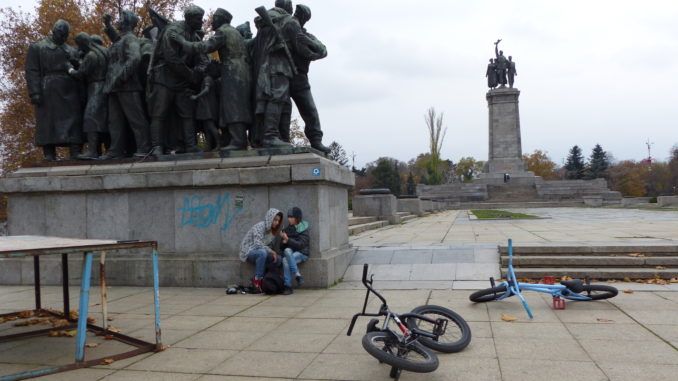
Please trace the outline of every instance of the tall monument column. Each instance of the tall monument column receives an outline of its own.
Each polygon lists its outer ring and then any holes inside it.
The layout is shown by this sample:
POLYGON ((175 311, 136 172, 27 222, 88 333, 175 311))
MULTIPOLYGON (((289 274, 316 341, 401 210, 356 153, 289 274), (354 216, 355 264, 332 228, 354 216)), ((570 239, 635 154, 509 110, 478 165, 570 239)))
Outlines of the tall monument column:
POLYGON ((486 173, 505 173, 514 174, 526 171, 526 166, 522 159, 520 123, 518 100, 520 93, 519 89, 505 87, 489 90, 486 96, 489 113, 489 152, 486 173))

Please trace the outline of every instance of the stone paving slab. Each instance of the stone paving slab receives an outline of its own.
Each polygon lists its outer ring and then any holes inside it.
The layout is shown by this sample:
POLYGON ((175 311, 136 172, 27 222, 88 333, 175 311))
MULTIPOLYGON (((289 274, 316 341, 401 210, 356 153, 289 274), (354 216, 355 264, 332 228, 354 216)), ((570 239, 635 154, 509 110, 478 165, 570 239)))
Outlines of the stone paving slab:
MULTIPOLYGON (((453 309, 467 320, 472 328, 473 338, 470 346, 458 354, 439 354, 440 368, 431 374, 402 373, 401 380, 637 380, 641 379, 674 380, 678 370, 678 318, 678 292, 664 290, 621 293, 611 300, 592 302, 567 302, 567 309, 553 312, 548 295, 529 293, 526 297, 535 315, 533 321, 528 318, 519 300, 514 298, 498 302, 475 304, 467 300, 474 286, 486 287, 487 282, 448 282, 443 289, 425 289, 422 281, 416 290, 385 289, 386 281, 375 281, 375 286, 382 290, 394 311, 405 312, 420 304, 437 304, 453 309), (515 322, 502 321, 501 313, 518 318, 515 322)), ((160 289, 160 295, 167 306, 186 304, 192 306, 185 311, 171 309, 164 321, 163 335, 167 350, 78 371, 42 377, 41 380, 327 380, 388 380, 389 367, 379 363, 362 349, 360 339, 368 318, 359 318, 353 337, 345 336, 351 316, 361 309, 365 290, 336 287, 328 290, 298 290, 290 296, 238 295, 226 296, 221 289, 160 289), (197 306, 239 307, 241 312, 205 315, 195 312, 197 306)), ((70 361, 74 350, 74 338, 40 338, 0 343, 0 376, 70 361)), ((151 315, 121 312, 114 315, 114 323, 130 335, 150 340, 154 334, 151 315), (140 327, 135 321, 147 323, 147 327, 140 327)), ((3 286, 0 290, 4 308, 19 310, 27 304, 15 295, 32 296, 26 288, 3 286)), ((136 301, 153 294, 133 288, 115 287, 110 291, 115 302, 136 301)), ((117 348, 101 339, 97 350, 110 352, 117 348)), ((17 329, 10 323, 0 324, 3 334, 17 329)), ((60 287, 43 287, 46 294, 57 295, 60 287)), ((372 297, 367 309, 376 311, 378 304, 372 297)), ((97 307, 98 299, 92 290, 91 307, 97 307)), ((95 355, 93 349, 86 349, 89 356, 95 355)), ((620 284, 631 288, 636 284, 620 284)), ((55 298, 48 303, 60 302, 55 298)))

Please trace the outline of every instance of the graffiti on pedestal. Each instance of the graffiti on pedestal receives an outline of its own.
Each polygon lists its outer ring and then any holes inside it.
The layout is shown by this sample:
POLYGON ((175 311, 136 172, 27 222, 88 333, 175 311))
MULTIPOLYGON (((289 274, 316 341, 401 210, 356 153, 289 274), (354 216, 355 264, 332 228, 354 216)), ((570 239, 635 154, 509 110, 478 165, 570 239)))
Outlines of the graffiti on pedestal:
POLYGON ((231 203, 231 196, 228 192, 212 200, 205 197, 196 195, 183 198, 182 207, 178 208, 181 214, 181 219, 180 226, 190 226, 200 228, 209 228, 218 225, 223 233, 228 230, 236 216, 243 210, 243 196, 238 196, 234 197, 231 203))

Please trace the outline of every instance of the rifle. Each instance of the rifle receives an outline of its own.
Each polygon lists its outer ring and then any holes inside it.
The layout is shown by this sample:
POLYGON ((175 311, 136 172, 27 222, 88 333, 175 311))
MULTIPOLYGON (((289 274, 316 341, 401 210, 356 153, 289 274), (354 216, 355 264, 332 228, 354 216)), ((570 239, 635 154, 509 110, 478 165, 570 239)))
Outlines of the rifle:
POLYGON ((273 23, 268 12, 264 6, 261 6, 254 9, 261 18, 264 24, 265 25, 271 27, 275 31, 277 39, 282 45, 292 70, 293 74, 296 76, 298 72, 290 51, 280 31, 273 23))

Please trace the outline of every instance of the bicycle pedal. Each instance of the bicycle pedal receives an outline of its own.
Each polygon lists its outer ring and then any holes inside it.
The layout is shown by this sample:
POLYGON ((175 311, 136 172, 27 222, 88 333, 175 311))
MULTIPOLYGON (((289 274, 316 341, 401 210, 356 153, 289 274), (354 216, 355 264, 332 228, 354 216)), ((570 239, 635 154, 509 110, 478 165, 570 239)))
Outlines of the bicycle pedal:
POLYGON ((564 299, 557 297, 553 297, 553 309, 556 310, 565 310, 566 308, 566 304, 564 300, 564 299))
POLYGON ((434 327, 434 329, 432 333, 438 336, 442 336, 445 333, 448 322, 448 320, 443 318, 438 318, 434 327))

